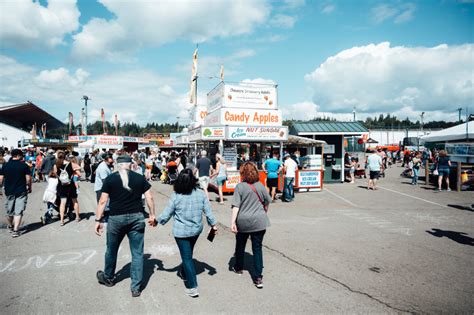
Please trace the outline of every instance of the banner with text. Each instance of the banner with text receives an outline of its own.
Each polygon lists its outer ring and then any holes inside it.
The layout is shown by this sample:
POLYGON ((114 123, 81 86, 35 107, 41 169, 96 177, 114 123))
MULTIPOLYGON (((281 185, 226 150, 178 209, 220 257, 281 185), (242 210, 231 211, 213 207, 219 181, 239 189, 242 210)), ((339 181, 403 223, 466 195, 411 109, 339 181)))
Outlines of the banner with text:
POLYGON ((286 141, 288 138, 288 127, 284 126, 278 127, 248 127, 244 126, 238 127, 232 127, 228 126, 226 132, 226 140, 236 140, 259 141, 286 141))
POLYGON ((277 90, 276 86, 272 85, 242 84, 226 84, 222 83, 208 93, 208 113, 222 107, 229 108, 242 108, 265 109, 278 109, 277 98, 277 90))
POLYGON ((221 108, 207 115, 203 122, 207 126, 231 125, 236 126, 240 125, 253 126, 282 126, 283 123, 281 110, 265 110, 251 109, 229 108, 221 108))

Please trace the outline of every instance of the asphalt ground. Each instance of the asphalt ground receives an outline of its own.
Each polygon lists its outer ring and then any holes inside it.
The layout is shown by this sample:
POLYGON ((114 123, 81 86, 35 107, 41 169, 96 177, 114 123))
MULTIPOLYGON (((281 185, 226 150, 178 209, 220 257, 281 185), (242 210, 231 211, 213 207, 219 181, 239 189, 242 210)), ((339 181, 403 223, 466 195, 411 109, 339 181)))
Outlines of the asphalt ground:
MULTIPOLYGON (((19 237, 13 240, 3 223, 0 230, 0 308, 2 314, 51 313, 83 314, 88 313, 306 313, 474 313, 474 213, 470 208, 474 196, 472 192, 435 192, 426 185, 411 186, 408 179, 400 178, 401 167, 394 167, 386 171, 387 176, 379 182, 379 191, 367 191, 365 179, 357 179, 355 184, 341 184, 325 185, 323 192, 297 193, 294 203, 277 202, 270 206, 269 214, 272 225, 267 231, 264 241, 264 289, 254 288, 249 272, 252 268, 250 243, 247 247, 245 274, 240 276, 229 271, 235 242, 234 236, 230 231, 230 195, 224 206, 212 201, 212 209, 219 222, 220 231, 213 243, 207 241, 204 232, 198 241, 194 254, 198 275, 200 298, 193 299, 185 295, 183 282, 176 275, 180 261, 179 252, 171 233, 172 221, 163 227, 147 227, 145 235, 145 263, 144 290, 140 298, 131 298, 129 273, 130 253, 127 239, 122 244, 117 269, 118 284, 111 288, 99 285, 95 277, 96 271, 104 268, 105 236, 99 238, 93 232, 96 203, 92 184, 82 181, 79 199, 83 220, 79 223, 71 222, 60 228, 58 221, 43 227, 38 221, 46 207, 41 201, 45 183, 35 183, 29 198, 24 225, 27 230, 19 237)), ((153 181, 157 214, 163 210, 173 187, 153 181)))

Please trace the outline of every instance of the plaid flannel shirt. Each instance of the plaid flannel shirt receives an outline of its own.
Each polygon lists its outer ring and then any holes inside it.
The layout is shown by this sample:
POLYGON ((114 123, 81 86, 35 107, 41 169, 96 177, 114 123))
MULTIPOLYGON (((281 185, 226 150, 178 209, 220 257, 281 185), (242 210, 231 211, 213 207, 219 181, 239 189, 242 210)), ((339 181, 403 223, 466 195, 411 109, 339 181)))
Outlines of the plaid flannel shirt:
POLYGON ((173 233, 174 237, 183 238, 195 236, 201 233, 203 229, 202 214, 204 213, 207 219, 207 223, 211 226, 216 224, 216 220, 212 212, 209 201, 203 191, 196 189, 195 188, 190 195, 178 194, 174 192, 171 196, 168 204, 161 215, 157 219, 158 223, 164 225, 169 221, 171 217, 174 217, 173 233))

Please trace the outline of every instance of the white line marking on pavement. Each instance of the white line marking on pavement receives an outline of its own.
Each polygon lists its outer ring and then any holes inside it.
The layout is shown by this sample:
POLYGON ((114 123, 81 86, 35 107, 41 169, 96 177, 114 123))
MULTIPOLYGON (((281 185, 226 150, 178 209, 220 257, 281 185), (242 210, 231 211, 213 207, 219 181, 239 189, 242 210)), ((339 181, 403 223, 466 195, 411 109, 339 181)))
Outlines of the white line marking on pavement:
POLYGON ((338 195, 327 188, 324 188, 324 190, 328 192, 332 195, 352 206, 357 208, 358 206, 345 198, 338 195))
POLYGON ((387 188, 379 186, 377 187, 381 189, 382 189, 395 193, 408 197, 429 203, 435 205, 446 208, 450 208, 448 206, 444 205, 431 201, 421 198, 404 193, 400 192, 387 188))

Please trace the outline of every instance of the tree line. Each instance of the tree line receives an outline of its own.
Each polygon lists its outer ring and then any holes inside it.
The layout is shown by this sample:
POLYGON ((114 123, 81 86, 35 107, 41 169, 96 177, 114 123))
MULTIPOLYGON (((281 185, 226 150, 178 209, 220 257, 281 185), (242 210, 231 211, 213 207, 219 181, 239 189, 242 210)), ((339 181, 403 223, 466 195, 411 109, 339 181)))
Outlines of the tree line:
MULTIPOLYGON (((396 116, 388 114, 381 114, 378 116, 373 117, 368 117, 363 121, 358 121, 363 123, 366 128, 371 129, 421 129, 421 122, 418 120, 414 122, 409 119, 408 117, 403 120, 398 119, 396 116)), ((443 129, 451 127, 460 123, 457 121, 453 122, 441 121, 430 121, 423 123, 423 128, 430 129, 443 129)), ((319 117, 308 120, 285 120, 284 125, 290 126, 295 123, 312 122, 337 122, 336 118, 324 117, 319 117)), ((461 123, 463 122, 461 119, 461 123)))
MULTIPOLYGON (((119 122, 118 127, 118 135, 125 136, 131 136, 140 137, 148 133, 172 133, 178 131, 178 123, 160 123, 152 122, 145 125, 140 125, 134 122, 127 122, 123 124, 119 122)), ((379 116, 365 118, 365 121, 360 121, 369 129, 417 129, 421 128, 421 122, 417 120, 414 122, 407 118, 400 120, 396 116, 388 114, 380 114, 379 116)), ((47 138, 64 138, 68 135, 77 135, 78 126, 74 124, 70 134, 68 125, 54 130, 48 131, 47 138)), ((423 123, 423 128, 430 129, 442 129, 451 127, 456 125, 460 122, 432 121, 423 123)), ((308 120, 285 120, 282 125, 290 126, 295 123, 310 122, 336 122, 336 118, 324 117, 319 117, 308 120)), ((101 121, 97 121, 88 125, 88 134, 104 134, 102 123, 101 121)), ((115 135, 115 126, 109 122, 105 122, 108 135, 115 135)), ((181 131, 184 126, 179 126, 181 131)))

